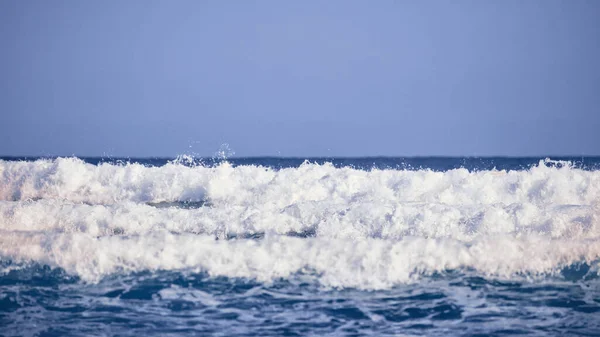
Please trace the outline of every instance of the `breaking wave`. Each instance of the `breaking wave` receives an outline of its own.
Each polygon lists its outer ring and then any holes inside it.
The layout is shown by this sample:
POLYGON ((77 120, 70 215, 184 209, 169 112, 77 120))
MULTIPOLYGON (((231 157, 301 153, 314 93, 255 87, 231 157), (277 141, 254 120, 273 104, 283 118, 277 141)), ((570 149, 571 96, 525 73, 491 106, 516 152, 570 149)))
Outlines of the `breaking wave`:
POLYGON ((560 276, 560 270, 582 263, 591 267, 589 273, 597 274, 600 257, 600 171, 576 168, 564 162, 542 161, 528 169, 471 171, 462 168, 438 172, 430 170, 371 169, 365 170, 306 162, 298 167, 277 169, 251 165, 234 166, 226 162, 213 166, 187 166, 174 162, 158 167, 149 167, 137 163, 92 165, 76 158, 60 158, 51 160, 21 161, 0 161, 0 259, 23 266, 35 263, 61 268, 85 281, 96 282, 111 274, 161 270, 187 270, 217 276, 249 278, 267 282, 282 278, 307 277, 325 286, 379 289, 412 282, 437 273, 460 270, 499 278, 560 276))

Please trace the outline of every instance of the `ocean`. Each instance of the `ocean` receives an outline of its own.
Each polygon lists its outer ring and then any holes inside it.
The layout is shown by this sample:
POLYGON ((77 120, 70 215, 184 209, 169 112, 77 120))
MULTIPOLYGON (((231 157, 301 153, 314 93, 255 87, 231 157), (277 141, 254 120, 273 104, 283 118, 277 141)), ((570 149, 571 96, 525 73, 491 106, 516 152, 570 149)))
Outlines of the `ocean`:
POLYGON ((0 336, 458 336, 600 336, 600 157, 546 158, 197 158, 183 156, 176 158, 0 158, 0 336))

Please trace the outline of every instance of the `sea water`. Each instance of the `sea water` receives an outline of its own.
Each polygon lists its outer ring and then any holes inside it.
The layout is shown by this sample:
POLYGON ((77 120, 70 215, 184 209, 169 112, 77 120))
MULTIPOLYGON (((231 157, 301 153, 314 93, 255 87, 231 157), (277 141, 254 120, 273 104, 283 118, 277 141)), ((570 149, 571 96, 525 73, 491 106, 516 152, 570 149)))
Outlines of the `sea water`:
POLYGON ((600 336, 600 158, 267 158, 201 159, 182 157, 173 159, 47 158, 5 158, 0 160, 0 336, 185 335, 248 336, 370 335, 485 336, 517 335, 542 336, 600 336))

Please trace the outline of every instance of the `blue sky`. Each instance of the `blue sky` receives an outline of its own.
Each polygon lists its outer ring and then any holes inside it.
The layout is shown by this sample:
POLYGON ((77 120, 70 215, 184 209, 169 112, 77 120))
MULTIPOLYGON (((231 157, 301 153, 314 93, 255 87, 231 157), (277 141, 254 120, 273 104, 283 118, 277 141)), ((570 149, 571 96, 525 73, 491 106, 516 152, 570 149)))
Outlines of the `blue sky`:
POLYGON ((239 156, 277 155, 284 156, 441 155, 600 155, 600 1, 507 0, 497 1, 140 1, 0 1, 0 155, 174 156, 189 153, 212 156, 224 142, 239 156))

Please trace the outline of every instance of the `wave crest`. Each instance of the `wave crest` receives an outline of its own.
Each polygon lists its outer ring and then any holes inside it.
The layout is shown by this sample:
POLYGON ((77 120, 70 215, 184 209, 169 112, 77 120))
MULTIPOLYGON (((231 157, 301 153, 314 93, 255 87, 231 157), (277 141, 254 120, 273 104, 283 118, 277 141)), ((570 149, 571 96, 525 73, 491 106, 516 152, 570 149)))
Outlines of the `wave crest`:
POLYGON ((307 274, 326 286, 380 289, 449 270, 473 270, 480 274, 506 277, 560 274, 561 269, 577 263, 587 263, 595 273, 600 254, 600 172, 578 169, 565 162, 544 161, 526 170, 504 171, 493 170, 472 172, 463 168, 444 171, 379 169, 365 170, 306 162, 298 167, 277 169, 250 165, 234 166, 226 162, 213 166, 192 166, 174 162, 158 167, 149 167, 135 163, 91 165, 75 157, 30 162, 0 161, 0 259, 48 264, 92 282, 112 273, 141 271, 190 269, 220 276, 252 278, 265 281, 307 274))

